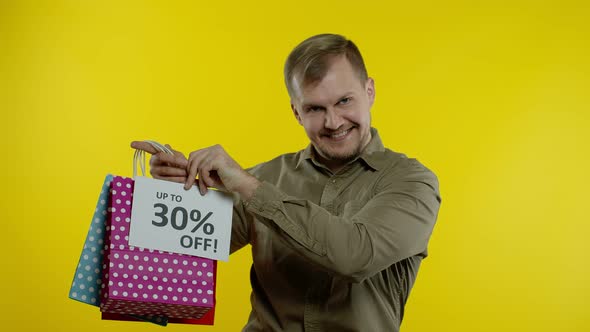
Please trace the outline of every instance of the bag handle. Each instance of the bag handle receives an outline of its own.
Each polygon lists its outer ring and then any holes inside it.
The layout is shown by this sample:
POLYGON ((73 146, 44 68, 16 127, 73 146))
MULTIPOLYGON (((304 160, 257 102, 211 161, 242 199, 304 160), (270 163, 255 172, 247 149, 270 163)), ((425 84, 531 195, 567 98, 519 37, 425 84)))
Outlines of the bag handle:
MULTIPOLYGON (((145 176, 145 166, 146 162, 145 151, 140 149, 136 149, 134 154, 133 165, 133 177, 137 177, 137 163, 139 162, 140 167, 142 176, 145 176)), ((143 140, 148 143, 158 151, 167 153, 168 154, 173 154, 172 150, 165 146, 155 141, 151 140, 143 140)))

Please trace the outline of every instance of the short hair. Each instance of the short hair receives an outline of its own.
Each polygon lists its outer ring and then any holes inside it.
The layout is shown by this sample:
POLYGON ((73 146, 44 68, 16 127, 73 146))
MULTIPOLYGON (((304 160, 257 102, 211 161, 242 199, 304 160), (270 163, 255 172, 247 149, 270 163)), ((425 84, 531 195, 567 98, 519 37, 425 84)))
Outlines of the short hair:
POLYGON ((295 78, 304 86, 320 81, 327 73, 330 60, 336 56, 344 55, 352 66, 358 73, 359 78, 361 82, 365 82, 368 76, 362 56, 356 45, 350 40, 341 35, 335 34, 321 34, 310 37, 302 42, 292 50, 287 59, 284 68, 284 76, 286 87, 291 98, 295 97, 293 82, 295 78))

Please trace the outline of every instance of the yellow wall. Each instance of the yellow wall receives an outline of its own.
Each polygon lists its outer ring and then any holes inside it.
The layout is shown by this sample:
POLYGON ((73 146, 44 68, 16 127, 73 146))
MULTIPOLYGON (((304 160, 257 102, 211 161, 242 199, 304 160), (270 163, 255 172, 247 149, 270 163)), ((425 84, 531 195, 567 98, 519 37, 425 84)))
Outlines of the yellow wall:
MULTIPOLYGON (((1 248, 0 297, 3 330, 37 331, 163 331, 148 324, 100 321, 98 309, 67 299, 68 291, 102 180, 107 173, 131 175, 131 139, 154 139, 186 152, 220 142, 244 167, 299 149, 307 145, 306 135, 291 115, 282 79, 282 64, 289 51, 304 38, 323 31, 341 33, 356 41, 376 82, 377 96, 372 119, 387 146, 417 158, 438 173, 444 202, 430 247, 431 256, 425 261, 407 307, 403 331, 590 331, 589 205, 590 171, 590 11, 588 1, 288 1, 5 1, 0 1, 0 184, 1 248)), ((173 331, 237 331, 246 320, 249 309, 249 253, 247 248, 220 265, 216 327, 170 326, 173 331)))

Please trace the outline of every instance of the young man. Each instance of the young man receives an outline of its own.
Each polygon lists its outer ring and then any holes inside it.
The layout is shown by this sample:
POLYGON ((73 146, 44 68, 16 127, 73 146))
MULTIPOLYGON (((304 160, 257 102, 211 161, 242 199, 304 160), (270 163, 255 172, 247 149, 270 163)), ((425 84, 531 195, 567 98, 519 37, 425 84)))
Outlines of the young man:
POLYGON ((323 34, 306 39, 291 52, 285 66, 285 80, 290 97, 293 114, 306 131, 311 143, 306 149, 294 154, 286 154, 246 171, 218 145, 192 152, 188 159, 176 151, 174 156, 158 153, 147 143, 133 142, 132 146, 154 154, 151 160, 151 172, 154 177, 184 183, 187 189, 196 183, 203 195, 210 186, 237 194, 234 209, 231 251, 236 251, 248 243, 252 245, 253 265, 251 270, 252 296, 252 312, 243 331, 399 331, 405 304, 416 277, 421 260, 427 255, 427 245, 438 213, 440 198, 437 177, 417 161, 385 148, 371 122, 370 110, 375 98, 374 81, 368 77, 361 54, 352 42, 339 35, 323 34))

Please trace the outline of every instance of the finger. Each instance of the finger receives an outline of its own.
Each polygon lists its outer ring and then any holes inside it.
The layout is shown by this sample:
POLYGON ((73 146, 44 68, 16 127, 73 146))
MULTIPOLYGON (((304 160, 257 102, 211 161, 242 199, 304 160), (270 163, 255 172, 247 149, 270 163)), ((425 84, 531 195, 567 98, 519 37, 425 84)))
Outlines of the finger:
POLYGON ((153 166, 150 168, 150 172, 153 176, 157 175, 161 177, 174 176, 188 177, 187 176, 187 172, 185 168, 172 167, 170 166, 164 165, 166 166, 153 166))
POLYGON ((162 152, 160 152, 153 156, 156 157, 155 162, 156 160, 155 165, 157 166, 163 164, 167 164, 167 165, 179 168, 186 169, 188 164, 188 160, 181 154, 178 154, 172 155, 162 152))
POLYGON ((194 185, 197 171, 196 167, 197 167, 196 163, 192 163, 194 162, 190 159, 189 158, 189 163, 187 167, 187 179, 184 187, 185 191, 189 189, 194 185))
POLYGON ((201 160, 204 158, 206 151, 200 150, 191 153, 189 157, 187 168, 187 181, 185 185, 185 190, 188 190, 195 182, 196 177, 201 160))
POLYGON ((208 171, 204 171, 200 170, 199 173, 199 179, 198 183, 199 189, 201 195, 205 195, 207 192, 207 186, 205 182, 206 181, 204 176, 202 175, 208 171))
POLYGON ((175 150, 168 144, 165 144, 165 147, 172 151, 174 153, 175 152, 179 152, 175 150))
POLYGON ((151 154, 155 154, 158 153, 158 149, 157 151, 151 144, 147 142, 137 141, 132 141, 131 143, 131 147, 135 149, 139 149, 142 150, 151 154))
POLYGON ((203 180, 199 178, 198 177, 195 181, 195 186, 197 186, 197 188, 199 191, 200 194, 201 192, 201 188, 203 180))
POLYGON ((207 187, 211 187, 214 185, 213 182, 210 177, 211 167, 208 165, 203 165, 203 163, 200 164, 202 164, 201 168, 198 169, 199 187, 201 195, 205 195, 207 193, 208 189, 207 187))
POLYGON ((177 155, 183 158, 183 159, 187 159, 183 153, 179 151, 172 148, 169 144, 165 144, 165 145, 169 150, 173 152, 174 155, 177 155))
POLYGON ((211 187, 219 189, 222 184, 218 176, 217 172, 209 161, 204 161, 200 163, 203 165, 199 170, 198 176, 200 180, 202 180, 206 186, 206 188, 211 187))

